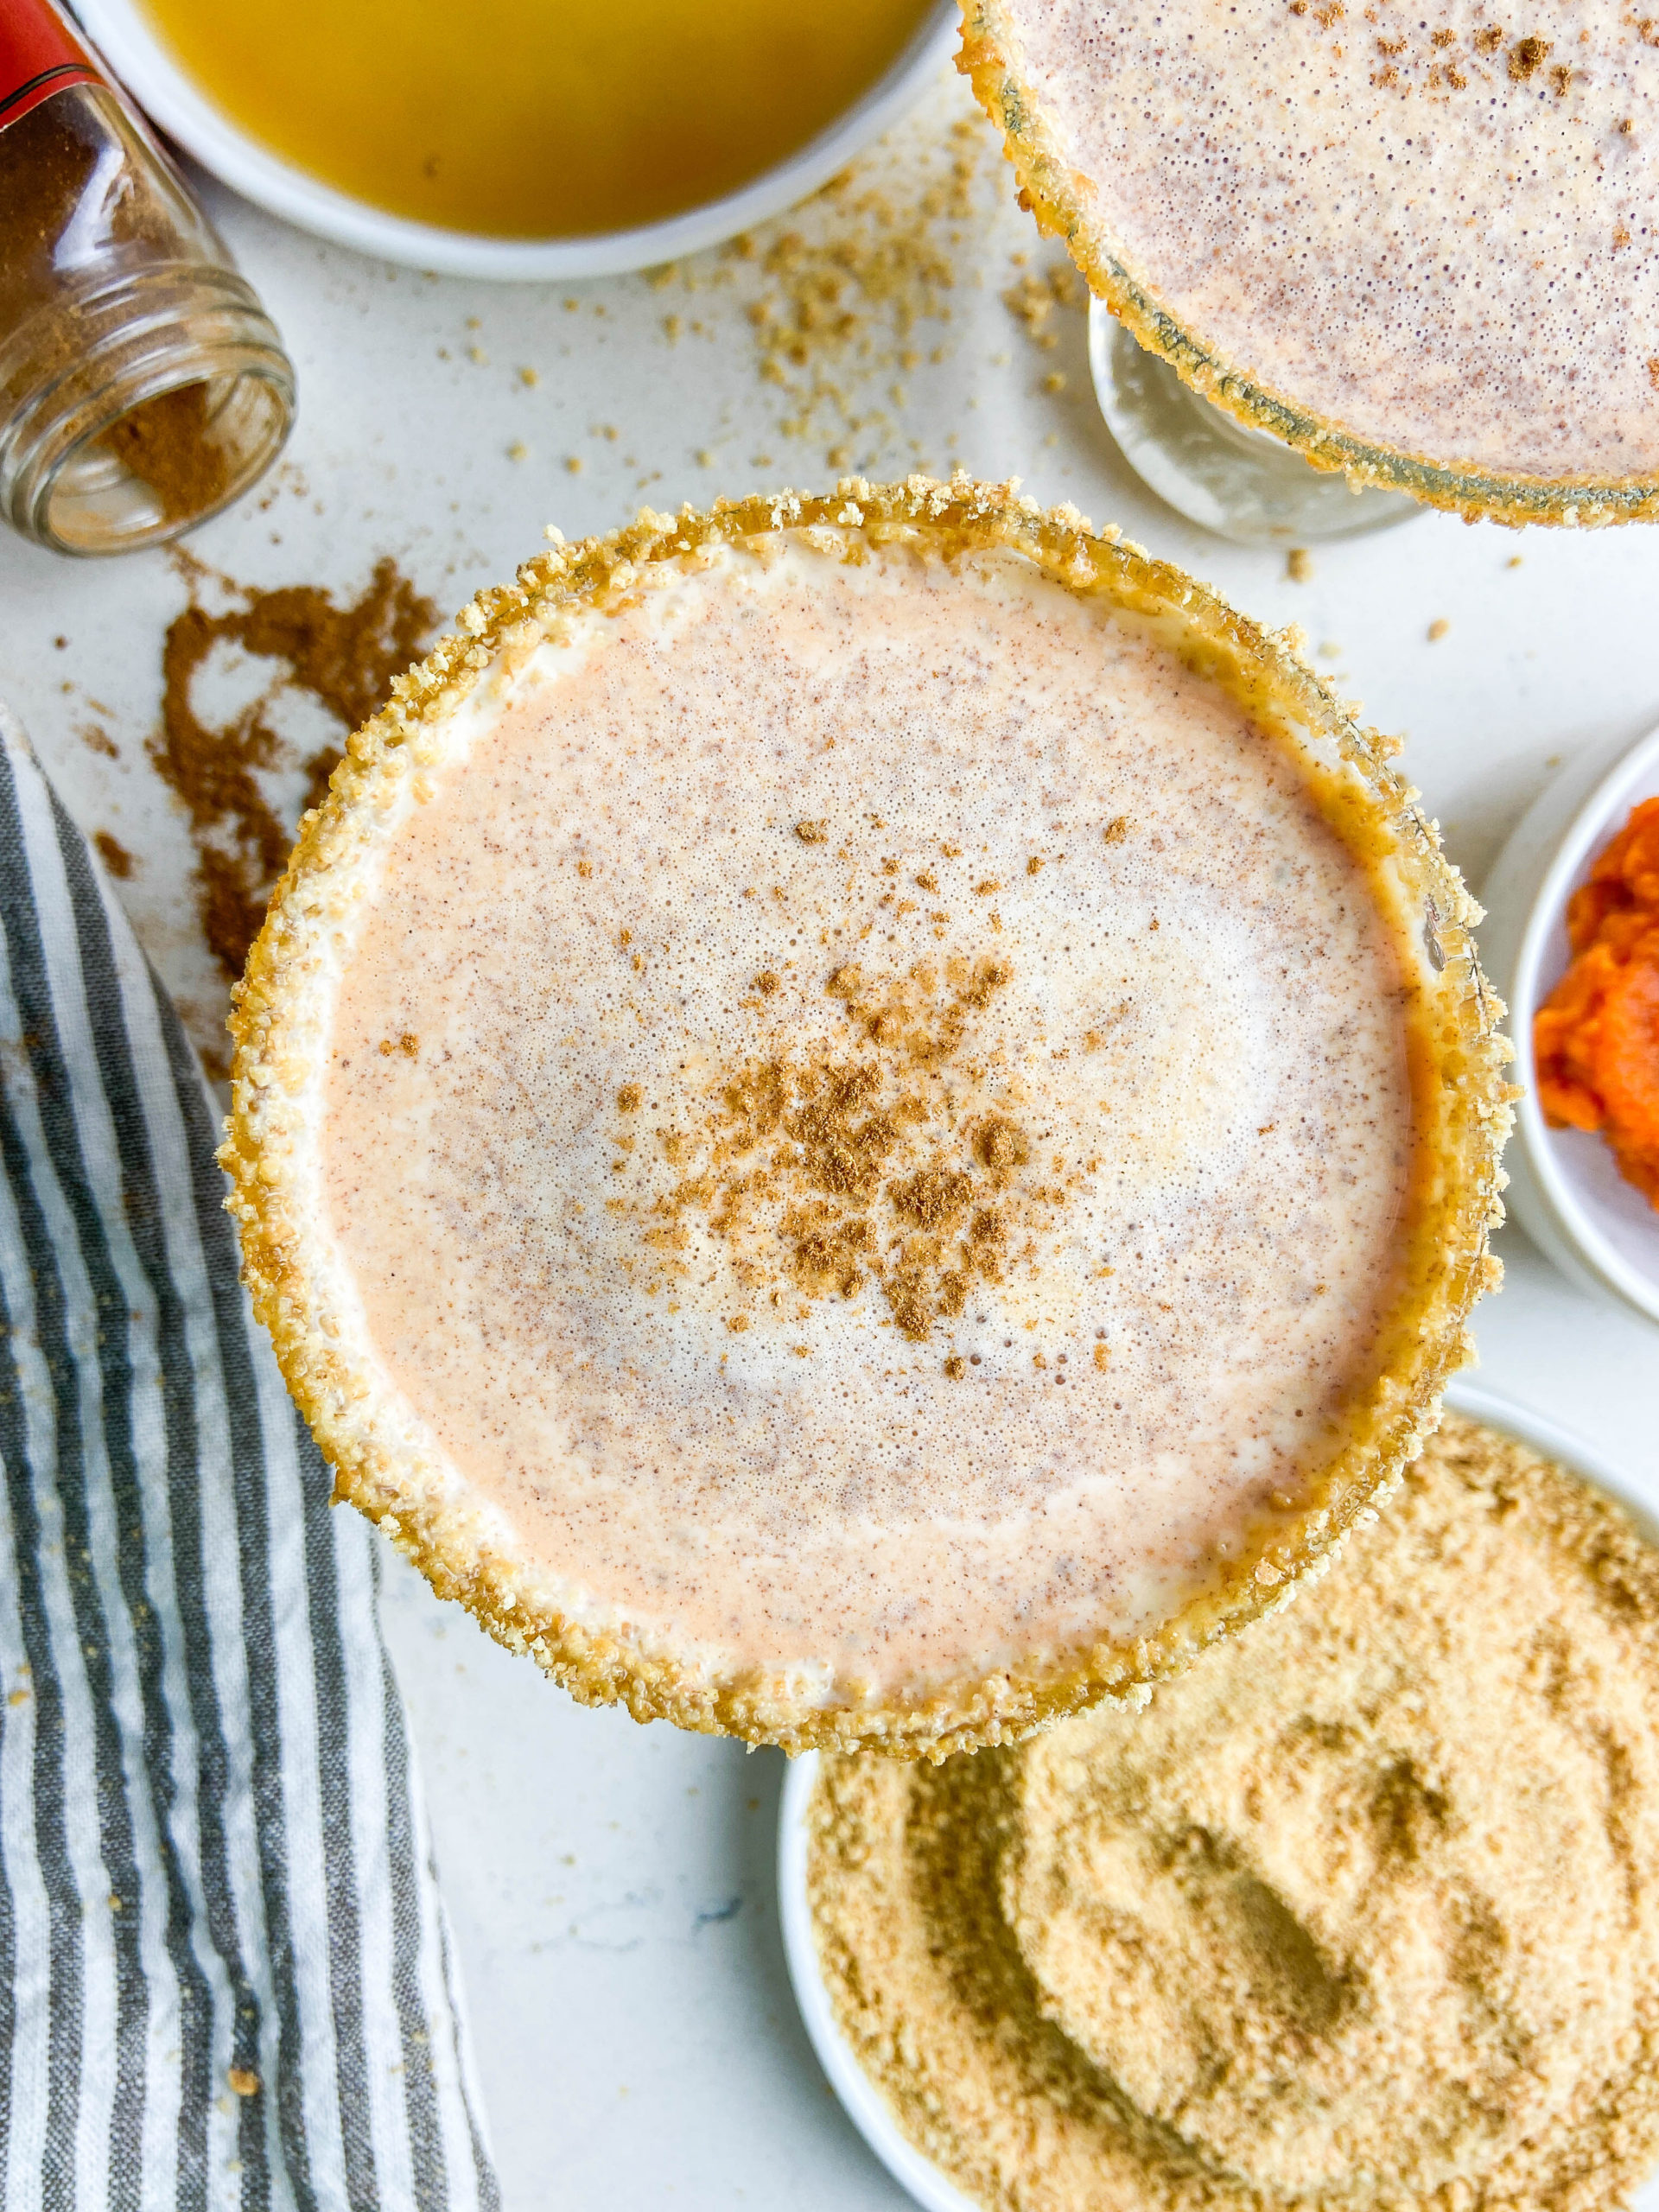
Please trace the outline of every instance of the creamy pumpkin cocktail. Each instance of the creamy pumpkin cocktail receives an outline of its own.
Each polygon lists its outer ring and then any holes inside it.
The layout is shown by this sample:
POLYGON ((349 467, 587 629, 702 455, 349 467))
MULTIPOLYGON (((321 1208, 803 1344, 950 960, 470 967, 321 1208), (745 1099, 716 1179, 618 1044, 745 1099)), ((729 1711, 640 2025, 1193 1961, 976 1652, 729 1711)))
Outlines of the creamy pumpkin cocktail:
POLYGON ((1403 1460, 1431 1410, 1483 1274, 1502 1111, 1495 1046, 1453 878, 1379 758, 1296 661, 1173 571, 966 482, 684 517, 533 563, 516 591, 488 596, 356 745, 276 901, 243 988, 232 1166, 255 1295, 341 1483, 434 1576, 582 1694, 760 1738, 930 1747, 992 1739, 1155 1675, 1300 1573, 1403 1460))
POLYGON ((1604 522, 1649 515, 1659 504, 1659 92, 1653 22, 1606 0, 1531 0, 1517 13, 1485 0, 1450 0, 1427 12, 1389 0, 1214 0, 1175 10, 1149 0, 968 0, 963 63, 996 121, 1041 221, 1059 233, 1095 289, 1141 341, 1232 414, 1285 440, 1319 463, 1459 511, 1522 520, 1604 522))

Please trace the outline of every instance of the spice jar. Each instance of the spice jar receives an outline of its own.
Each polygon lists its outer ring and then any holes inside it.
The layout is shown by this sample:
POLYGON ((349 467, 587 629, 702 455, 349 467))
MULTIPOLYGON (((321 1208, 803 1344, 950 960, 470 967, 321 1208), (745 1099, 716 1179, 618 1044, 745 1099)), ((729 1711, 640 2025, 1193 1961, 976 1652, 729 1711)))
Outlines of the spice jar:
POLYGON ((226 505, 257 477, 279 452, 293 418, 294 377, 274 325, 144 124, 51 0, 0 0, 0 515, 26 537, 65 553, 88 555, 125 550, 171 538, 226 505))

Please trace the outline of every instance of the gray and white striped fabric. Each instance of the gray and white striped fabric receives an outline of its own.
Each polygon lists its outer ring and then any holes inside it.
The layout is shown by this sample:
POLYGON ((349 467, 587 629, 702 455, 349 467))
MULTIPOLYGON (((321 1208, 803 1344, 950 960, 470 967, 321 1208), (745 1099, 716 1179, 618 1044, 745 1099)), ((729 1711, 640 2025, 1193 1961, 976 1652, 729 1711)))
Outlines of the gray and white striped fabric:
POLYGON ((239 1285, 207 1096, 190 1047, 85 843, 0 709, 0 2205, 5 2212, 137 2212, 138 2207, 459 2212, 497 2206, 403 1708, 378 1626, 372 1535, 355 1514, 329 1510, 329 1477, 291 1404, 239 1285))

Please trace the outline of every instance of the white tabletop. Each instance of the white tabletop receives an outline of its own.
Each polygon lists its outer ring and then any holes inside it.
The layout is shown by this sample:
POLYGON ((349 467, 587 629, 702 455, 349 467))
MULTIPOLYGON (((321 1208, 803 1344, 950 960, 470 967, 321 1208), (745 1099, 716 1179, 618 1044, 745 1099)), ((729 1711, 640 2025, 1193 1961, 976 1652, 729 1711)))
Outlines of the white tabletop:
MULTIPOLYGON (((1392 531, 1314 550, 1312 580, 1289 582, 1282 553, 1234 549, 1192 530, 1140 489, 1115 454, 1090 398, 1082 305, 1053 307, 1047 351, 1003 296, 1060 257, 1036 238, 986 131, 952 132, 972 111, 951 79, 846 194, 759 232, 752 257, 709 253, 671 276, 512 289, 419 276, 320 245, 204 188, 243 265, 283 327, 302 381, 302 416, 283 475, 191 539, 194 554, 245 585, 320 582, 353 595, 389 553, 448 612, 537 550, 546 521, 575 537, 654 507, 790 484, 819 488, 850 465, 874 477, 957 462, 1080 509, 1198 572, 1259 619, 1298 623, 1372 721, 1408 738, 1405 762, 1472 884, 1560 759, 1659 721, 1659 666, 1650 652, 1659 551, 1653 530, 1516 534, 1426 514, 1392 531), (779 289, 766 255, 794 231, 817 272, 838 236, 860 241, 841 299, 866 317, 834 362, 815 344, 798 377, 822 385, 805 436, 799 395, 762 378, 752 304, 779 289), (920 233, 906 213, 931 189, 936 211, 920 233), (930 279, 924 244, 954 280, 930 279)), ((836 2107, 797 2024, 777 1937, 771 1867, 781 1758, 577 1708, 389 1557, 385 1618, 414 1717, 508 2210, 756 2206, 844 2212, 902 2201, 836 2107)), ((79 822, 116 836, 138 862, 122 891, 143 938, 200 1039, 216 1039, 225 990, 194 925, 188 825, 146 759, 159 705, 161 637, 187 593, 167 556, 72 565, 7 538, 0 543, 0 683, 79 822), (82 734, 97 728, 119 748, 113 760, 82 734)), ((1575 1427, 1659 1492, 1659 1332, 1569 1288, 1514 1231, 1503 1236, 1507 1286, 1479 1314, 1483 1380, 1575 1427)))

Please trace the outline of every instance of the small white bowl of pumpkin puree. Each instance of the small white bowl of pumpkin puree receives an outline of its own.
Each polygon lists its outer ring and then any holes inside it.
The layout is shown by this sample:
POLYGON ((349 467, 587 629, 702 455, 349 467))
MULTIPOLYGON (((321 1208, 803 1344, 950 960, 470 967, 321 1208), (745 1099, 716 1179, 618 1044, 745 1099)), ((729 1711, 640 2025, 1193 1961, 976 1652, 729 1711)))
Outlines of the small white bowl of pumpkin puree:
MULTIPOLYGON (((1560 1114, 1559 1052, 1546 1064, 1540 1012, 1584 1020, 1584 995, 1567 982, 1569 970, 1584 975, 1578 957, 1595 937, 1595 908, 1580 905, 1592 877, 1612 868, 1633 880, 1606 900, 1607 906, 1651 912, 1652 892, 1641 898, 1640 867, 1618 868, 1619 854, 1631 843, 1631 822, 1659 798, 1659 729, 1615 752, 1593 748, 1554 777, 1517 825, 1482 888, 1488 919, 1481 940, 1522 1057, 1522 1096, 1517 1105, 1517 1137, 1507 1160, 1510 1210, 1543 1253, 1579 1287, 1619 1300, 1659 1323, 1659 1199, 1622 1135, 1630 1111, 1608 1113, 1599 1093, 1573 1122, 1560 1114)), ((1599 1046, 1620 1095, 1651 1094, 1656 1040, 1652 1019, 1630 1014, 1651 991, 1651 959, 1639 949, 1640 917, 1622 920, 1618 973, 1631 977, 1608 1019, 1605 1004, 1592 1004, 1599 1046)))
POLYGON ((423 270, 511 280, 571 279, 647 267, 707 247, 780 212, 817 189, 899 118, 954 48, 960 17, 954 0, 725 0, 692 10, 678 0, 569 0, 556 9, 524 10, 502 0, 478 0, 461 15, 426 0, 362 0, 348 8, 298 0, 277 19, 251 0, 88 0, 77 10, 86 30, 151 118, 205 168, 260 207, 334 242, 423 270))

